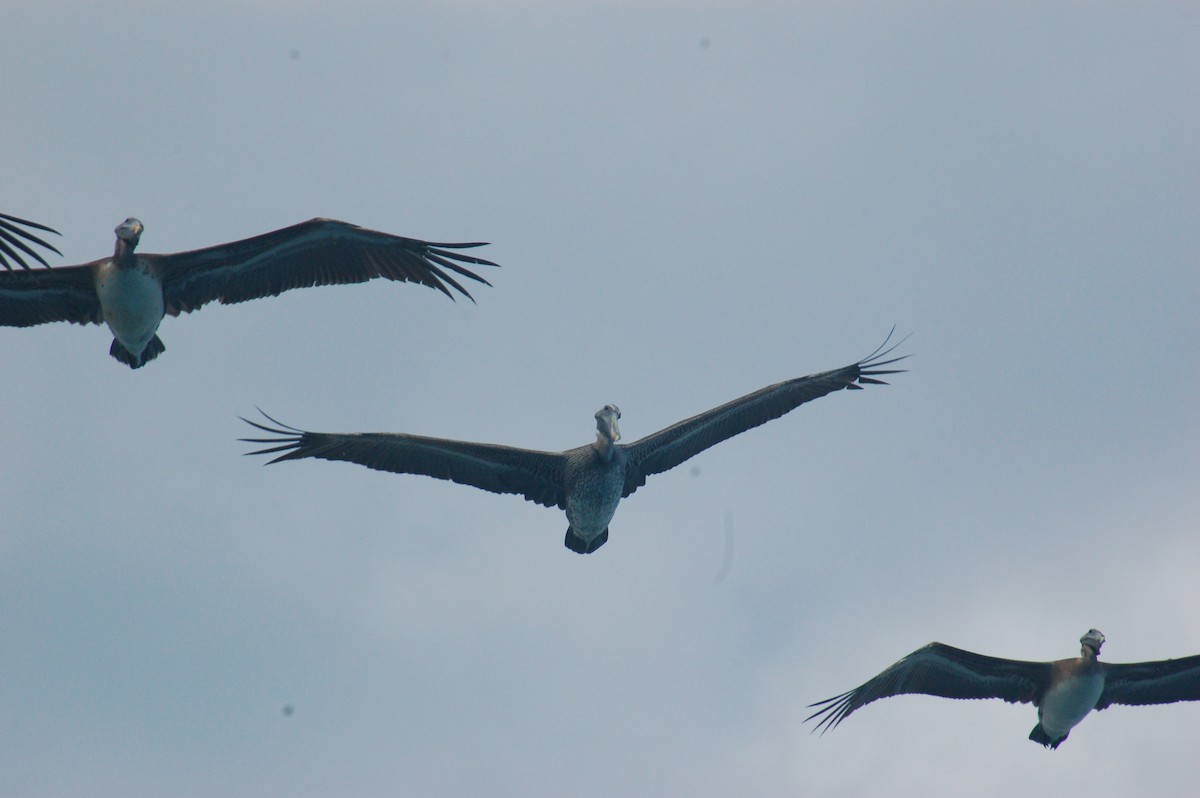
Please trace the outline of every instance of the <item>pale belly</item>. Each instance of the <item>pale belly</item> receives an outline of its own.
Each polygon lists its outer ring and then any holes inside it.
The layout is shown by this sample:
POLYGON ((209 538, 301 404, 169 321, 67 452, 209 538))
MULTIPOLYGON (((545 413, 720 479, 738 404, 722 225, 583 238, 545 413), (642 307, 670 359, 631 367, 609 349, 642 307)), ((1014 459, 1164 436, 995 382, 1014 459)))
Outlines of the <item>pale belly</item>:
POLYGON ((164 308, 162 288, 158 281, 138 269, 116 269, 110 264, 104 264, 97 273, 96 286, 105 322, 121 345, 135 355, 140 355, 154 335, 164 314, 164 308))
POLYGON ((575 534, 586 541, 590 541, 607 529, 620 501, 624 485, 624 468, 612 468, 601 471, 591 471, 579 486, 570 492, 566 508, 566 514, 571 527, 575 534))
POLYGON ((1040 719, 1044 731, 1054 739, 1066 734, 1093 709, 1103 690, 1104 682, 1102 672, 1065 682, 1050 690, 1044 695, 1040 709, 1040 719))

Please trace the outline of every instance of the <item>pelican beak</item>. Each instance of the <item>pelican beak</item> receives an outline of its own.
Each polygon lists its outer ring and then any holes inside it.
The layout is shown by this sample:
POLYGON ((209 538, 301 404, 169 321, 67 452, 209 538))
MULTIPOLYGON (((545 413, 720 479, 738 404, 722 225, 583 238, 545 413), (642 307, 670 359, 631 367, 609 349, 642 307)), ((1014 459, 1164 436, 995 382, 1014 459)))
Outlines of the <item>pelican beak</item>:
POLYGON ((620 416, 620 411, 615 405, 609 404, 596 413, 597 428, 599 433, 610 441, 615 443, 620 440, 621 436, 617 422, 620 416))
POLYGON ((140 220, 130 217, 120 224, 114 231, 119 238, 126 241, 137 241, 143 231, 144 227, 140 220))
POLYGON ((1105 640, 1105 636, 1100 631, 1093 628, 1088 631, 1080 640, 1081 643, 1090 647, 1098 654, 1105 640))

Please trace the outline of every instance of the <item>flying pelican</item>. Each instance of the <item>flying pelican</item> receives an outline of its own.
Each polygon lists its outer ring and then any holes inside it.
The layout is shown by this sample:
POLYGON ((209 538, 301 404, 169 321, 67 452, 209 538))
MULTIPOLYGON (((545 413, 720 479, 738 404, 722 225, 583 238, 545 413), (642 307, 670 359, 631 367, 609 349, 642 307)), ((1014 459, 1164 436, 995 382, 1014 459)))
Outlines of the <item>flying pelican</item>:
POLYGON ((458 264, 496 266, 491 261, 448 250, 476 247, 483 243, 435 243, 391 235, 335 220, 319 218, 251 238, 192 251, 169 254, 134 254, 143 230, 143 223, 131 216, 115 228, 117 239, 113 256, 76 266, 18 272, 0 272, 0 326, 28 326, 60 320, 80 324, 105 322, 115 336, 109 355, 135 369, 156 358, 166 348, 155 332, 164 316, 194 311, 213 300, 228 304, 276 295, 293 288, 364 282, 376 277, 415 282, 437 289, 453 299, 450 287, 472 298, 448 271, 487 284, 487 280, 458 264))
POLYGON ((618 444, 620 409, 609 403, 596 412, 597 441, 557 453, 402 434, 339 434, 310 432, 291 427, 263 414, 274 427, 243 419, 250 425, 278 437, 240 439, 246 442, 273 445, 246 454, 283 453, 268 462, 306 458, 349 461, 382 471, 431 476, 493 492, 519 494, 529 501, 564 510, 569 523, 564 542, 567 548, 581 554, 594 552, 608 540, 608 526, 620 501, 645 483, 648 476, 669 470, 718 443, 781 416, 804 403, 841 389, 860 389, 863 384, 887 384, 877 377, 900 372, 883 368, 904 358, 887 358, 898 344, 886 349, 887 340, 871 356, 845 367, 774 384, 678 423, 630 444, 618 444))
POLYGON ((820 718, 816 726, 823 732, 836 726, 857 709, 879 699, 902 694, 922 694, 959 699, 1001 698, 1010 703, 1033 703, 1038 709, 1039 722, 1029 734, 1029 739, 1055 750, 1088 713, 1116 704, 1145 705, 1200 700, 1200 656, 1130 664, 1101 663, 1097 658, 1106 637, 1096 629, 1090 629, 1081 639, 1081 656, 1052 662, 1029 662, 985 656, 935 642, 916 650, 858 688, 809 706, 820 708, 805 720, 820 718))
POLYGON ((0 265, 11 271, 14 263, 24 269, 29 269, 22 252, 38 261, 44 266, 49 266, 41 255, 25 243, 27 241, 41 246, 61 255, 57 248, 22 227, 29 227, 59 235, 58 231, 41 224, 6 214, 0 214, 0 265))

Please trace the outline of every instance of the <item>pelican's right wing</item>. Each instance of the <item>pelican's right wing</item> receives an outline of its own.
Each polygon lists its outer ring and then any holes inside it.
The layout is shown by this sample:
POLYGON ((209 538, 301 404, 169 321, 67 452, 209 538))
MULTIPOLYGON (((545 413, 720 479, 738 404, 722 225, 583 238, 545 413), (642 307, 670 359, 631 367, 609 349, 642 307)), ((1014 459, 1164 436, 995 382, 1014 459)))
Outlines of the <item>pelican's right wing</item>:
POLYGON ((53 269, 34 269, 19 271, 0 271, 0 326, 13 326, 22 327, 57 321, 66 321, 81 324, 102 322, 101 307, 96 293, 91 266, 87 264, 53 269))
POLYGON ((240 439, 246 442, 274 445, 246 454, 278 454, 270 463, 293 459, 312 458, 353 462, 376 470, 429 476, 471 486, 495 493, 519 494, 529 500, 545 506, 565 507, 564 476, 564 455, 557 453, 396 433, 325 433, 304 431, 284 425, 263 413, 274 427, 243 419, 247 423, 277 437, 240 439))
POLYGON ((905 657, 859 687, 837 696, 809 705, 820 708, 805 720, 820 718, 816 728, 826 731, 835 727, 856 709, 879 699, 902 694, 920 694, 959 699, 1000 698, 1013 703, 1039 702, 1043 686, 1049 678, 1051 663, 1010 660, 982 655, 935 642, 927 645, 905 657))

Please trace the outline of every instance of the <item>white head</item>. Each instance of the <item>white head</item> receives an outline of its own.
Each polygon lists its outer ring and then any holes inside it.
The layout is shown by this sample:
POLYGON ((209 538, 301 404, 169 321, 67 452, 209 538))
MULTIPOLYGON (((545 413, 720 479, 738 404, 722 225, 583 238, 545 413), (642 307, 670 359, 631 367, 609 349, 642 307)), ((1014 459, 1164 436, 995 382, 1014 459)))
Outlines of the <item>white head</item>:
POLYGON ((621 436, 617 422, 621 415, 618 407, 611 403, 606 405, 595 413, 598 436, 609 443, 614 443, 620 440, 621 436))
POLYGON ((1098 655, 1102 646, 1105 641, 1105 636, 1099 630, 1092 628, 1080 639, 1081 645, 1092 649, 1094 655, 1098 655))
POLYGON ((141 221, 133 217, 129 217, 115 228, 115 232, 118 238, 132 247, 136 246, 143 231, 144 227, 141 221))

